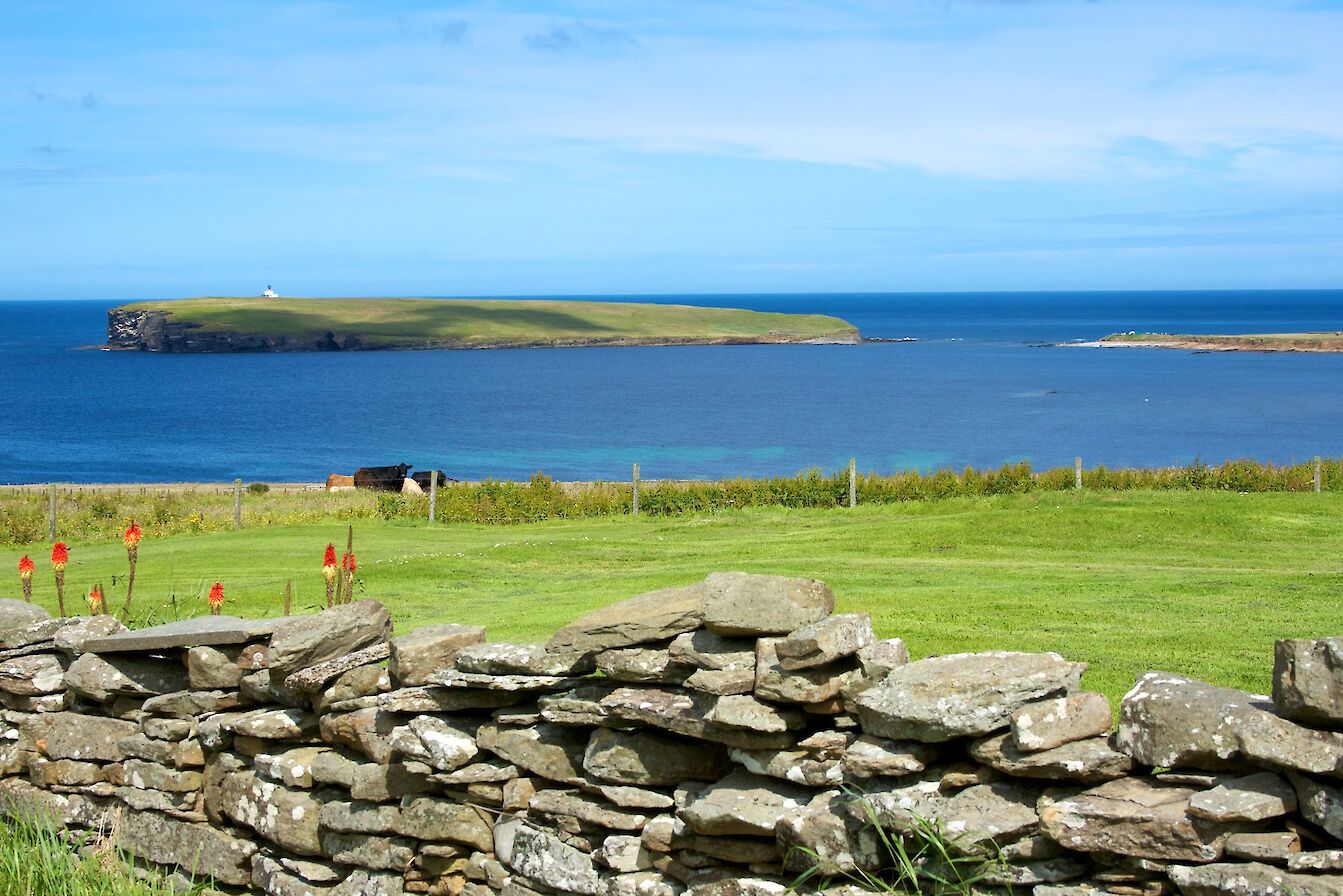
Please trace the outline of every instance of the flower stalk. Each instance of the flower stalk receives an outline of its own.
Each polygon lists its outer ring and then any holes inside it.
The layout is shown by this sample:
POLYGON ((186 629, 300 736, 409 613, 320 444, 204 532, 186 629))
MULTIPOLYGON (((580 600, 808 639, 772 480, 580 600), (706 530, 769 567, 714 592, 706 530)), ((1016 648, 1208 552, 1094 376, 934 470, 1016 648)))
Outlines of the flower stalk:
POLYGON ((25 554, 20 559, 18 563, 18 571, 21 579, 23 596, 25 601, 31 603, 32 597, 32 579, 35 569, 35 565, 31 558, 25 554))
POLYGON ((51 560, 57 592, 59 614, 61 618, 66 618, 64 599, 65 571, 69 560, 68 547, 64 542, 57 541, 52 547, 51 560))
POLYGON ((141 537, 141 530, 137 523, 132 519, 122 538, 127 551, 129 569, 126 598, 122 610, 123 619, 129 620, 131 608, 138 556, 138 547, 141 537))

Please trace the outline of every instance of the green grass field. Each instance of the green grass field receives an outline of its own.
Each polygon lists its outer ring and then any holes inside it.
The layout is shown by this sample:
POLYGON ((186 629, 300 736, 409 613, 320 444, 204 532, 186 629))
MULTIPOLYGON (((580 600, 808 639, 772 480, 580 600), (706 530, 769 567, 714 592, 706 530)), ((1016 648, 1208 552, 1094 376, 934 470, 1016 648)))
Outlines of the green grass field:
MULTIPOLYGON (((712 570, 739 570, 812 576, 832 585, 841 611, 870 612, 881 636, 903 636, 916 656, 989 649, 1055 650, 1091 665, 1085 682, 1118 700, 1142 671, 1159 668, 1261 693, 1269 689, 1274 638, 1343 634, 1338 605, 1343 589, 1343 494, 1087 491, 954 499, 834 510, 756 509, 702 516, 555 521, 513 526, 429 526, 409 520, 360 520, 355 530, 361 596, 379 599, 392 609, 400 632, 432 621, 487 624, 492 640, 538 640, 586 610, 658 587, 694 582, 712 570)), ((147 621, 206 613, 204 595, 215 579, 225 582, 228 613, 278 615, 285 579, 294 580, 296 612, 322 604, 321 551, 329 540, 343 546, 344 526, 334 521, 145 540, 140 549, 135 617, 147 621)), ((125 552, 119 541, 72 545, 66 601, 78 610, 91 583, 102 582, 115 609, 124 595, 125 552)), ((31 552, 39 563, 34 595, 50 608, 55 595, 43 548, 31 552)), ((19 593, 15 565, 22 549, 8 548, 9 596, 19 593)))
POLYGON ((1316 333, 1274 333, 1264 334, 1208 335, 1152 333, 1119 333, 1106 336, 1100 341, 1110 343, 1216 351, 1280 351, 1335 352, 1343 351, 1343 332, 1320 332, 1316 333))
POLYGON ((330 299, 203 297, 163 302, 145 302, 122 306, 126 310, 169 312, 174 323, 191 323, 206 331, 269 335, 314 340, 329 332, 357 334, 366 347, 408 347, 427 343, 463 347, 595 342, 796 341, 825 338, 851 339, 858 331, 845 321, 829 316, 756 312, 746 310, 642 303, 530 300, 330 299))

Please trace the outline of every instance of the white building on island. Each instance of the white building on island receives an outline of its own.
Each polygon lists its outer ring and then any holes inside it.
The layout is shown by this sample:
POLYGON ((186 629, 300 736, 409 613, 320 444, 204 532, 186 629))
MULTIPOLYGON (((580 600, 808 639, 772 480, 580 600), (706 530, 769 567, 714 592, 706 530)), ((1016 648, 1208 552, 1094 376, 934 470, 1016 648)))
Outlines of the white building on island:
POLYGON ((272 287, 268 285, 262 294, 262 297, 267 298, 273 298, 278 297, 278 293, 275 292, 272 287))

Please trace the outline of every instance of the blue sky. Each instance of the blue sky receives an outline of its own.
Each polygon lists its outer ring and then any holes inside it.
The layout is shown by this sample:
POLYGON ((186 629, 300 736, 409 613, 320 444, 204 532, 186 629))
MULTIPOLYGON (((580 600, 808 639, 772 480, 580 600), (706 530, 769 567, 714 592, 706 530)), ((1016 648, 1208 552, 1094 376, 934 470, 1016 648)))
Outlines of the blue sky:
POLYGON ((108 298, 255 293, 268 283, 290 295, 488 295, 602 293, 1343 287, 1343 3, 1145 0, 899 0, 598 3, 76 2, 6 0, 0 6, 0 298, 108 298))

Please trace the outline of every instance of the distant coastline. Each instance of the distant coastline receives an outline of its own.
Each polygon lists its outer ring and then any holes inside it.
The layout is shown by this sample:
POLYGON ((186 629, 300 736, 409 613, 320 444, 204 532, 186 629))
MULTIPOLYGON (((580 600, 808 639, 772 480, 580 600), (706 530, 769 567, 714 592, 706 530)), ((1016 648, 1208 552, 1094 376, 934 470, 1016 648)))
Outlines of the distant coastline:
POLYGON ((1206 352, 1263 352, 1334 353, 1343 352, 1343 331, 1332 332, 1223 335, 1207 334, 1203 335, 1152 333, 1119 333, 1109 335, 1099 340, 1087 342, 1063 343, 1073 347, 1177 349, 1206 352))
POLYGON ((170 353, 302 352, 752 344, 850 344, 862 341, 857 328, 838 317, 684 305, 550 300, 366 299, 321 299, 209 297, 122 305, 108 311, 107 349, 170 353))

